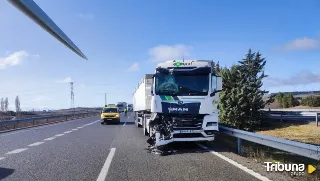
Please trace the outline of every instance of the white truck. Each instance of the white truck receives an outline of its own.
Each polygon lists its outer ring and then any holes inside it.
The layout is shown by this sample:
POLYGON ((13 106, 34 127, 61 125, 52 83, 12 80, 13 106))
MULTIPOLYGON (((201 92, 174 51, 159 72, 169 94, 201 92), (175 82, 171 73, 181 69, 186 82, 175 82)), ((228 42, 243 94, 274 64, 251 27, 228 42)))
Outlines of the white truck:
POLYGON ((139 127, 143 127, 143 134, 150 137, 148 143, 159 148, 172 142, 187 141, 213 141, 215 132, 219 131, 218 124, 218 109, 219 93, 222 88, 222 78, 216 75, 211 66, 212 61, 202 60, 172 60, 158 64, 154 74, 146 74, 140 82, 133 95, 133 110, 135 114, 135 124, 139 127))
POLYGON ((127 107, 127 103, 125 102, 118 102, 116 106, 116 108, 117 106, 120 112, 124 112, 124 109, 128 108, 127 107))

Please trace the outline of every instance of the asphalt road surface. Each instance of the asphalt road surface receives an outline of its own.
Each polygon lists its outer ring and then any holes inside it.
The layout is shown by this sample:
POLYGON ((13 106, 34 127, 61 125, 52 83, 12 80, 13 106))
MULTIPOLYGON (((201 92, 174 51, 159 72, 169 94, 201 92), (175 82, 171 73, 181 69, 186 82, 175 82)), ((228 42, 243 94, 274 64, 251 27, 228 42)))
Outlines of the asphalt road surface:
MULTIPOLYGON (((100 125, 99 116, 69 121, 56 124, 0 134, 0 180, 22 180, 26 181, 31 180, 47 181, 55 180, 59 181, 66 180, 93 181, 97 180, 120 181, 149 181, 166 180, 170 181, 193 180, 201 181, 218 180, 234 180, 239 181, 268 180, 268 178, 244 166, 235 162, 236 156, 230 159, 216 152, 205 150, 206 148, 197 144, 177 144, 175 150, 175 154, 163 156, 152 153, 145 149, 147 145, 146 141, 147 137, 142 135, 142 129, 135 126, 134 121, 130 112, 127 117, 121 114, 121 124, 117 125, 100 125)), ((254 168, 257 166, 250 166, 254 168)))

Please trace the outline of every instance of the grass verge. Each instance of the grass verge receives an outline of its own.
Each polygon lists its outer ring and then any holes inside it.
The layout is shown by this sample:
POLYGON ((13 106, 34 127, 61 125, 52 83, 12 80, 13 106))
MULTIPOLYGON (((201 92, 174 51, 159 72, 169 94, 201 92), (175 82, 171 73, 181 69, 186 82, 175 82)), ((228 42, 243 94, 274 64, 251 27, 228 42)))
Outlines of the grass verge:
MULTIPOLYGON (((301 163, 306 165, 310 164, 316 167, 318 169, 312 174, 305 173, 303 176, 292 176, 287 171, 282 173, 296 180, 307 181, 320 181, 320 162, 318 161, 307 158, 297 155, 272 148, 258 144, 242 140, 242 152, 240 156, 246 157, 251 160, 265 165, 264 162, 270 162, 274 161, 282 163, 292 163, 301 164, 301 163)), ((208 143, 209 147, 211 144, 223 145, 227 151, 232 152, 237 154, 237 138, 225 135, 217 135, 216 140, 212 143, 208 143)))
POLYGON ((303 123, 294 123, 286 122, 272 121, 269 121, 265 122, 262 130, 255 132, 260 134, 272 136, 280 138, 289 139, 295 141, 312 144, 316 145, 320 145, 320 126, 316 128, 316 124, 315 122, 303 123))

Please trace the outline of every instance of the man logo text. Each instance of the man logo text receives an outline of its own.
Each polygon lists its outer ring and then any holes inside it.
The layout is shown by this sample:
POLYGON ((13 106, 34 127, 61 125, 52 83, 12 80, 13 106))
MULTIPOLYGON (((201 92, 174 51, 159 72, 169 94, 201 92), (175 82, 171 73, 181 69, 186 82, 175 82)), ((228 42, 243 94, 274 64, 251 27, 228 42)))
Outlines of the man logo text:
POLYGON ((184 112, 188 111, 188 108, 168 108, 169 111, 177 111, 184 112))

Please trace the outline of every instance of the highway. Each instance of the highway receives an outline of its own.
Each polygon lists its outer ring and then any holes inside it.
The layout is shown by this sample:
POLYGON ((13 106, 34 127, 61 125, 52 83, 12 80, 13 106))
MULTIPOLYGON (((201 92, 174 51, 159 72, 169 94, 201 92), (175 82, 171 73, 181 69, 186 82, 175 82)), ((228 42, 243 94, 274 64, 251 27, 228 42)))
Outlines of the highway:
POLYGON ((117 125, 101 125, 98 116, 69 121, 60 123, 5 133, 0 134, 0 180, 50 180, 77 180, 81 181, 85 180, 132 181, 144 181, 171 180, 169 181, 182 180, 244 180, 248 181, 263 180, 289 180, 288 178, 276 173, 266 173, 265 168, 261 165, 245 159, 232 153, 213 151, 215 148, 205 149, 204 145, 192 144, 179 144, 176 153, 171 155, 163 156, 152 153, 145 149, 147 145, 146 141, 147 137, 142 135, 142 129, 135 126, 132 114, 129 113, 127 117, 121 114, 121 124, 117 125))

